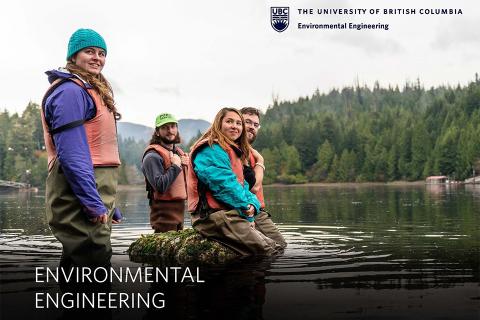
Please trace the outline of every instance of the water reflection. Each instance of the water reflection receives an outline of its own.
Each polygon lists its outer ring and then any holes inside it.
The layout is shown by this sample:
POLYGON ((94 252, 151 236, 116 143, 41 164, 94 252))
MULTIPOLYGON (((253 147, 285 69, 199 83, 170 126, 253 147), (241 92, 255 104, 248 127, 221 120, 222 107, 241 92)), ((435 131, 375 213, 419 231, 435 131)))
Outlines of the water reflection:
MULTIPOLYGON (((479 216, 480 208, 480 186, 459 186, 454 188, 400 187, 338 187, 267 187, 265 191, 269 209, 289 244, 284 255, 268 261, 241 261, 223 268, 201 270, 207 280, 205 284, 156 284, 138 288, 129 288, 122 284, 114 285, 113 291, 138 290, 154 292, 165 292, 168 302, 165 309, 131 310, 114 314, 112 318, 145 318, 172 317, 176 319, 206 317, 223 320, 229 315, 235 319, 282 319, 300 316, 305 319, 331 318, 390 317, 394 314, 400 318, 420 314, 425 318, 445 317, 472 318, 478 315, 480 248, 479 216)), ((50 234, 44 217, 43 198, 40 194, 0 194, 1 223, 0 258, 2 301, 10 301, 12 309, 17 298, 27 292, 42 290, 58 290, 54 286, 42 287, 32 283, 32 271, 37 266, 58 264, 61 247, 50 234)), ((149 208, 141 188, 120 191, 120 207, 126 217, 124 223, 113 228, 112 241, 114 253, 112 260, 114 266, 141 266, 129 260, 125 253, 130 243, 143 233, 151 233, 148 217, 149 208)))

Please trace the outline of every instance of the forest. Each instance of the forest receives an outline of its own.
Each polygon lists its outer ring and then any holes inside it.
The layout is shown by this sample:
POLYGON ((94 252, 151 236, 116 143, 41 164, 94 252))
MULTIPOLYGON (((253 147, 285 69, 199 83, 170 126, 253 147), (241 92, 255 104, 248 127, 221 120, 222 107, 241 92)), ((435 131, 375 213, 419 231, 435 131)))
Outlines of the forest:
POLYGON ((374 181, 383 182, 401 180, 410 181, 421 180, 431 175, 447 175, 453 180, 462 180, 473 175, 473 171, 480 172, 480 82, 477 74, 474 81, 465 86, 447 86, 425 89, 419 81, 405 84, 403 88, 393 87, 382 88, 377 81, 371 89, 365 86, 346 87, 323 94, 317 90, 312 96, 299 98, 295 101, 274 101, 260 121, 262 126, 254 147, 263 154, 267 168, 265 183, 342 182, 359 182, 374 181))
MULTIPOLYGON (((364 182, 413 181, 422 180, 431 175, 446 175, 453 180, 462 180, 480 172, 480 81, 476 73, 475 79, 464 86, 442 86, 426 89, 419 80, 412 83, 406 82, 402 88, 389 86, 383 88, 377 81, 372 88, 358 84, 322 93, 317 89, 311 96, 301 97, 294 101, 280 101, 276 97, 261 118, 261 126, 254 147, 264 155, 266 168, 265 183, 348 182, 364 182)), ((6 110, 0 113, 0 179, 28 183, 34 186, 44 187, 47 173, 47 160, 43 139, 39 105, 31 101, 22 114, 11 114, 6 110)), ((140 159, 146 142, 119 138, 119 145, 122 161, 120 182, 125 184, 142 182, 139 175, 140 159)))

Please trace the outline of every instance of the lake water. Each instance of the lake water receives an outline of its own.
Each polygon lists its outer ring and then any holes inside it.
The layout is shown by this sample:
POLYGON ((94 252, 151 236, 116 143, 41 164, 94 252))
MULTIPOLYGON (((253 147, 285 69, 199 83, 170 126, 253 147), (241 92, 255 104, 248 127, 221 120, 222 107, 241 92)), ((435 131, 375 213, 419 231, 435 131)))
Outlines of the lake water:
MULTIPOLYGON (((146 308, 109 311, 105 319, 293 319, 480 319, 480 186, 382 186, 336 185, 327 187, 318 186, 266 187, 265 192, 269 210, 288 242, 288 247, 283 255, 272 259, 249 259, 224 267, 200 269, 205 283, 163 284, 144 284, 133 289, 148 292, 163 292, 165 299, 165 309, 146 308)), ((0 242, 1 298, 2 319, 24 318, 34 311, 36 318, 44 319, 69 318, 67 310, 47 309, 35 309, 35 293, 41 291, 59 291, 55 283, 44 285, 35 282, 33 270, 39 266, 54 266, 59 262, 61 246, 50 234, 44 215, 44 197, 42 193, 13 193, 0 194, 0 242)), ((123 224, 115 226, 112 234, 113 266, 142 266, 129 260, 126 251, 130 243, 143 234, 152 232, 148 223, 148 207, 143 189, 139 187, 119 192, 119 205, 125 217, 123 224)), ((112 291, 124 291, 126 284, 113 284, 112 291)))

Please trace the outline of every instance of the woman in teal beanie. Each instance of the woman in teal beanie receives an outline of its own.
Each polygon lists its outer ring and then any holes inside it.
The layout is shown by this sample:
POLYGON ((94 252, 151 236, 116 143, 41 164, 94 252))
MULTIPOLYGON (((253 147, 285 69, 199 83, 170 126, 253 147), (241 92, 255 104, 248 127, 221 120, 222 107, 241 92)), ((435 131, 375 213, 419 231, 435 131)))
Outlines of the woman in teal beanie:
POLYGON ((121 221, 121 214, 115 207, 115 203, 118 175, 118 167, 120 163, 116 131, 116 122, 120 117, 115 105, 112 88, 101 72, 105 64, 107 47, 103 37, 92 29, 79 29, 71 35, 68 45, 66 67, 45 72, 51 85, 44 97, 42 104, 42 113, 45 143, 49 159, 46 189, 46 204, 47 218, 53 234, 62 243, 63 251, 60 264, 62 267, 109 266, 112 251, 110 242, 111 224, 121 221))

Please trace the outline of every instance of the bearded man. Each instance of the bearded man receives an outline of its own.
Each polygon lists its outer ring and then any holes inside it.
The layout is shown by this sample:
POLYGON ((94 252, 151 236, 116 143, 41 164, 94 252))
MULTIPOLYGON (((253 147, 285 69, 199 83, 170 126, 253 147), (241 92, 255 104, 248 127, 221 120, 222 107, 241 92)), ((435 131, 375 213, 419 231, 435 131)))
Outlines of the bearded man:
POLYGON ((189 158, 176 144, 180 143, 180 136, 178 130, 178 122, 173 115, 167 113, 163 113, 157 116, 155 123, 155 130, 152 136, 149 146, 145 149, 142 160, 142 171, 145 177, 146 189, 150 207, 150 221, 152 228, 156 233, 174 230, 178 231, 183 229, 185 202, 187 198, 186 183, 186 171, 189 158))
MULTIPOLYGON (((250 191, 256 195, 261 205, 260 212, 255 218, 255 222, 254 227, 268 237, 274 240, 284 249, 287 245, 287 244, 283 236, 273 222, 271 218, 271 214, 265 209, 265 203, 262 184, 265 167, 264 160, 260 153, 255 150, 256 149, 251 148, 249 164, 255 173, 255 183, 250 191)), ((260 124, 260 113, 258 109, 250 107, 241 108, 240 111, 244 119, 247 133, 247 139, 250 144, 253 144, 256 138, 261 125, 260 124)))

